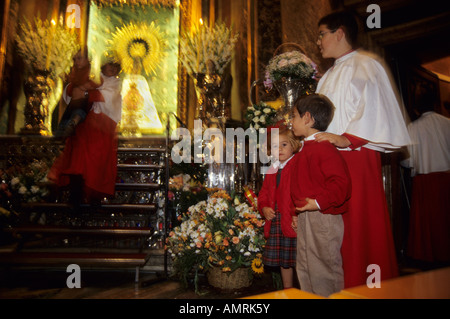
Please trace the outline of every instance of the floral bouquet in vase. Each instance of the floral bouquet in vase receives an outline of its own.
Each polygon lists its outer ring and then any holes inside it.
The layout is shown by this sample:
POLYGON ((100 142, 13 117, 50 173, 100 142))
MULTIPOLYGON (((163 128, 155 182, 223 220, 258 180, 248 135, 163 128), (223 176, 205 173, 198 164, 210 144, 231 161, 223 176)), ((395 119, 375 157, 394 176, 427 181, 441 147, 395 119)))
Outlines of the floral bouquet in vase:
POLYGON ((174 273, 186 284, 189 277, 193 275, 196 292, 199 272, 217 271, 224 275, 229 276, 238 271, 244 269, 247 277, 255 273, 263 273, 262 252, 265 242, 263 231, 264 222, 259 213, 246 203, 240 201, 237 197, 233 199, 222 189, 210 195, 208 199, 190 207, 188 211, 180 216, 181 222, 180 226, 175 227, 167 239, 167 249, 173 260, 174 273))
POLYGON ((251 105, 247 108, 245 116, 246 122, 246 126, 257 130, 262 128, 266 128, 271 125, 275 123, 277 112, 275 109, 264 102, 259 102, 261 103, 251 105))
MULTIPOLYGON (((318 73, 316 64, 303 53, 298 50, 293 50, 276 55, 270 60, 266 68, 266 82, 273 83, 284 99, 285 105, 279 112, 279 119, 283 118, 288 121, 289 115, 295 101, 299 96, 315 92, 318 73)), ((300 46, 297 47, 302 50, 300 46)))

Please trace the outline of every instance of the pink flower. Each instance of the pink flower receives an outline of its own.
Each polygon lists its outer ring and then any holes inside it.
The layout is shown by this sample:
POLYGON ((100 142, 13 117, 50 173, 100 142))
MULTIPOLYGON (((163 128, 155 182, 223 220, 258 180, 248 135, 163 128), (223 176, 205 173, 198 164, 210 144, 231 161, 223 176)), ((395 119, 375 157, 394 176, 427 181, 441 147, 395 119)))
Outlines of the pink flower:
POLYGON ((278 62, 278 67, 282 68, 283 67, 287 66, 288 65, 288 61, 285 59, 283 59, 278 62))

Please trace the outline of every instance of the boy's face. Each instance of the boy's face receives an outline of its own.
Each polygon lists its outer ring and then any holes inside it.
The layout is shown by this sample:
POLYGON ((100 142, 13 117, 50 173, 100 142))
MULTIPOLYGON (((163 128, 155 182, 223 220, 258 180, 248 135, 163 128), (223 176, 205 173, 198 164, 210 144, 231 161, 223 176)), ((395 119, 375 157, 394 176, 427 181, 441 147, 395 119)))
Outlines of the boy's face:
POLYGON ((319 34, 318 39, 316 44, 318 45, 320 52, 321 53, 323 58, 334 58, 336 57, 334 52, 336 44, 337 43, 335 30, 330 30, 327 25, 320 25, 318 30, 319 34))
POLYGON ((304 136, 306 135, 306 131, 307 127, 305 121, 305 117, 301 117, 296 107, 294 107, 292 113, 291 121, 292 131, 294 135, 299 137, 304 136))
POLYGON ((283 162, 290 158, 294 153, 294 151, 289 139, 285 134, 281 134, 280 136, 279 134, 279 143, 274 145, 274 147, 273 151, 278 154, 278 161, 283 162))
POLYGON ((104 75, 109 77, 112 76, 116 76, 119 72, 119 70, 117 66, 111 63, 106 63, 108 64, 105 64, 102 71, 104 75))

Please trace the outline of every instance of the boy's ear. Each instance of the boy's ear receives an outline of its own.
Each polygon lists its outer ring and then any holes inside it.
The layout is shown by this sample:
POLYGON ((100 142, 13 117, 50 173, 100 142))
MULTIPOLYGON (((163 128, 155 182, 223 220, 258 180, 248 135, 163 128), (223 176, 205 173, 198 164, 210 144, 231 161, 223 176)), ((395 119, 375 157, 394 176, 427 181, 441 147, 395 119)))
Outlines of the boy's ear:
POLYGON ((339 27, 335 32, 337 34, 337 38, 339 42, 342 38, 345 38, 345 33, 343 29, 341 28, 343 27, 339 27))
POLYGON ((315 121, 311 114, 307 110, 304 115, 305 119, 305 124, 310 127, 312 127, 314 125, 315 121))

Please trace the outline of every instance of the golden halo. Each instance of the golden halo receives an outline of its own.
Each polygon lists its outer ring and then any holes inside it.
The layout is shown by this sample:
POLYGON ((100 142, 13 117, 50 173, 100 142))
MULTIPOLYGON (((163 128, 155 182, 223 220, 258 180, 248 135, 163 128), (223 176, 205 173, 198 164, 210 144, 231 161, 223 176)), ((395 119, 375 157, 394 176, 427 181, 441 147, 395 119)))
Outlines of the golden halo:
POLYGON ((166 45, 165 41, 158 27, 157 28, 152 21, 150 25, 142 23, 138 25, 132 23, 119 29, 113 34, 112 49, 116 54, 120 61, 122 68, 125 72, 130 74, 135 73, 139 73, 143 69, 147 75, 154 73, 161 64, 161 59, 165 56, 164 49, 166 45))

